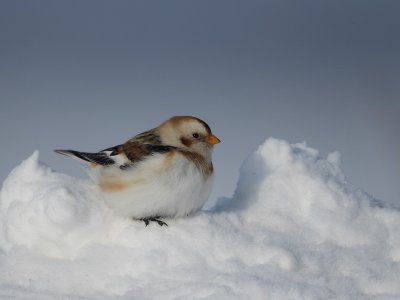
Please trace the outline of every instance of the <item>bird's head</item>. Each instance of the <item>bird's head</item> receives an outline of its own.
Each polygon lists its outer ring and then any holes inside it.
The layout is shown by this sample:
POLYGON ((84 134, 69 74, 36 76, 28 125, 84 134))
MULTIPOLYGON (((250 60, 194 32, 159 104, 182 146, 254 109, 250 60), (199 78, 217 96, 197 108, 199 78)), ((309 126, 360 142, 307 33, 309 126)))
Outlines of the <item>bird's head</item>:
POLYGON ((220 141, 216 136, 212 134, 210 127, 203 121, 195 117, 189 116, 175 116, 160 125, 159 130, 161 140, 164 144, 169 145, 189 151, 198 153, 206 157, 210 155, 214 145, 219 143, 220 141))

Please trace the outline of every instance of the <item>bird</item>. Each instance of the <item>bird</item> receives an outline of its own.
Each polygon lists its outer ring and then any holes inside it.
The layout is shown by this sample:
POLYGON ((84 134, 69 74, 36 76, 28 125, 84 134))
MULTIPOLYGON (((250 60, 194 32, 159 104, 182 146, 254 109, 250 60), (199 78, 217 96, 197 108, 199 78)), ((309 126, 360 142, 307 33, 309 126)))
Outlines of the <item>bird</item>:
POLYGON ((174 116, 154 128, 136 135, 122 144, 93 153, 70 150, 53 150, 58 153, 69 156, 86 164, 89 177, 98 185, 101 197, 110 208, 120 215, 144 222, 146 226, 151 222, 156 222, 159 226, 168 225, 163 219, 172 219, 190 215, 200 210, 207 201, 211 191, 214 179, 214 169, 212 161, 213 146, 220 143, 220 139, 213 134, 208 124, 199 118, 192 116, 174 116))

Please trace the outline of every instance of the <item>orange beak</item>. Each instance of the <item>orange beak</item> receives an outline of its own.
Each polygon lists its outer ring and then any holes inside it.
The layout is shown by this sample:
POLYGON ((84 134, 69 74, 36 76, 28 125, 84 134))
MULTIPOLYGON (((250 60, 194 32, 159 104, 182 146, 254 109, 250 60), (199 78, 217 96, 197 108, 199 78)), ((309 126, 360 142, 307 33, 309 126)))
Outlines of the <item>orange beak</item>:
POLYGON ((208 137, 207 142, 208 144, 213 145, 217 144, 221 142, 217 137, 212 134, 208 137))

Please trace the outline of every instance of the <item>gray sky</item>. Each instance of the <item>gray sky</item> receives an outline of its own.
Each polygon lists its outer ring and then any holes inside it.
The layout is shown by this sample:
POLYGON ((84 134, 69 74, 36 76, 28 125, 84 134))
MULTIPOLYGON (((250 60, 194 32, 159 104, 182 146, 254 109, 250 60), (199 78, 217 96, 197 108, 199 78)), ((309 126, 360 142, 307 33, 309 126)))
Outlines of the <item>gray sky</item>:
POLYGON ((337 150, 341 152, 345 172, 350 182, 365 189, 376 197, 400 205, 400 140, 398 131, 400 127, 400 1, 128 1, 0 1, 0 137, 4 148, 0 161, 0 181, 4 180, 11 169, 37 149, 41 152, 41 160, 56 170, 76 176, 85 176, 76 162, 51 152, 56 148, 68 148, 85 151, 95 151, 121 143, 135 134, 155 126, 172 115, 191 114, 204 119, 224 143, 217 145, 214 157, 217 175, 212 199, 233 194, 240 163, 268 137, 282 138, 292 142, 306 141, 309 145, 320 150, 322 155, 337 150))

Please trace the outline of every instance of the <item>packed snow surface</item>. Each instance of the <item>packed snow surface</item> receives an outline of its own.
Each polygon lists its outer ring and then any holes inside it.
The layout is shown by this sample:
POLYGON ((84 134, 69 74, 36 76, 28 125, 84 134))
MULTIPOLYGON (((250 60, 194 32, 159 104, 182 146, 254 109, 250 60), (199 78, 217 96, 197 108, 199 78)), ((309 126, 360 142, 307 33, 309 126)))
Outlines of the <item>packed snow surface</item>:
POLYGON ((55 172, 39 161, 37 152, 14 169, 4 183, 0 195, 0 298, 13 299, 400 299, 400 212, 347 183, 340 167, 340 156, 335 152, 322 159, 315 149, 307 147, 304 143, 291 145, 281 140, 269 139, 242 164, 236 191, 231 199, 220 199, 214 209, 185 218, 167 221, 169 227, 161 227, 154 223, 145 228, 144 223, 117 216, 99 200, 97 188, 88 180, 79 179, 55 172))

